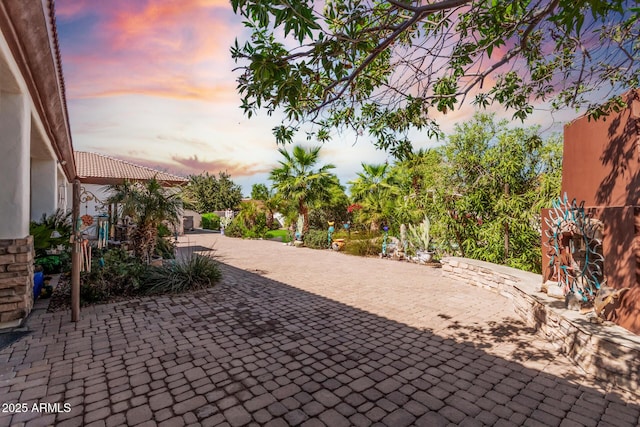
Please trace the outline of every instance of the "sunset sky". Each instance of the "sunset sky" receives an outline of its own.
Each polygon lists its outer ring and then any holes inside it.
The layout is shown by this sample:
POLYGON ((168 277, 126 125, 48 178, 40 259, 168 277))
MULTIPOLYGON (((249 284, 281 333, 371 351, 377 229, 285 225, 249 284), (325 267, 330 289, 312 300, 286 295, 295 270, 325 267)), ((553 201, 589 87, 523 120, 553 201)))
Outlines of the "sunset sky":
MULTIPOLYGON (((280 159, 271 129, 281 122, 276 115, 269 117, 265 112, 249 120, 242 115, 229 48, 236 37, 244 39, 244 28, 239 17, 234 15, 228 0, 132 1, 56 0, 56 14, 74 148, 79 151, 93 151, 183 175, 227 171, 235 182, 242 185, 244 194, 249 195, 252 183, 267 182, 268 173, 280 159)), ((335 171, 344 185, 359 171, 361 162, 377 163, 392 159, 383 152, 375 150, 364 136, 356 141, 353 134, 338 135, 322 149, 322 160, 336 165, 335 171)), ((549 112, 539 111, 525 125, 541 124, 544 129, 562 131, 562 122, 574 118, 577 113, 568 111, 552 116, 549 112)), ((440 123, 444 132, 450 131, 456 122, 470 117, 474 109, 467 107, 446 115, 440 123)), ((438 144, 417 133, 412 141, 417 148, 438 144)), ((499 116, 509 118, 511 113, 499 112, 499 116)), ((300 143, 309 144, 302 135, 300 143)))

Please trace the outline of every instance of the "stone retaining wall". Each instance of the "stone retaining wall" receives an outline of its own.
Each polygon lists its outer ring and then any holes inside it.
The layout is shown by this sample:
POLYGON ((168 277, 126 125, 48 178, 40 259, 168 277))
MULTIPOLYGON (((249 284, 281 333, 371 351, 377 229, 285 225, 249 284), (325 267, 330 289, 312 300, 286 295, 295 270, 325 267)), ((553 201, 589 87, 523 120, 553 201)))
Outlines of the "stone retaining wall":
POLYGON ((29 236, 22 239, 0 239, 0 328, 16 326, 27 316, 33 306, 33 275, 34 271, 33 262, 34 256, 33 237, 29 236))
POLYGON ((511 300, 516 313, 524 319, 526 323, 543 333, 547 339, 588 373, 598 378, 635 392, 640 391, 640 337, 610 322, 599 324, 592 323, 584 314, 564 308, 564 301, 552 298, 539 291, 543 279, 540 275, 486 262, 456 257, 449 257, 442 260, 443 275, 497 292, 511 300))

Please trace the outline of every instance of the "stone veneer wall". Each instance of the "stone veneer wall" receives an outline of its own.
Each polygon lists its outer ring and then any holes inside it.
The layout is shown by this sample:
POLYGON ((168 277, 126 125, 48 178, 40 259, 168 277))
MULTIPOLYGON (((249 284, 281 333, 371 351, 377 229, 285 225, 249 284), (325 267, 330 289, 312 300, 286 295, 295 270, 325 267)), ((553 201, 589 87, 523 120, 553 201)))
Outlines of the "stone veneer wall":
POLYGON ((542 279, 540 275, 486 262, 456 257, 449 257, 442 260, 443 275, 460 280, 475 286, 479 286, 499 293, 512 301, 514 309, 526 322, 544 334, 547 339, 588 373, 598 378, 634 392, 640 391, 640 337, 610 322, 599 324, 591 323, 585 315, 578 312, 565 309, 564 302, 550 297, 545 293, 539 292, 542 279))
POLYGON ((0 327, 16 325, 29 314, 33 305, 33 275, 34 271, 33 262, 34 257, 33 236, 20 239, 0 239, 0 327))

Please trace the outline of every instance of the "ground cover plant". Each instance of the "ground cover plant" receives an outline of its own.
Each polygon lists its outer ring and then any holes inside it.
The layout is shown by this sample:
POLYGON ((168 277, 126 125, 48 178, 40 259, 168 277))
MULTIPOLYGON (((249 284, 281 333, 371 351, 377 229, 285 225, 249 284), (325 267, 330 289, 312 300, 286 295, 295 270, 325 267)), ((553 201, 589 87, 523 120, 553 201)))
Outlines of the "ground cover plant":
POLYGON ((152 266, 147 269, 142 292, 148 294, 177 293, 208 288, 214 285, 221 277, 221 272, 218 263, 211 254, 199 254, 192 252, 186 256, 171 262, 165 263, 161 266, 152 266))
MULTIPOLYGON (((221 271, 219 265, 212 252, 200 254, 193 252, 177 259, 167 260, 160 266, 153 266, 145 263, 121 249, 111 249, 102 251, 96 251, 92 264, 91 272, 81 272, 81 301, 83 305, 112 302, 139 296, 186 292, 210 287, 215 285, 221 278, 221 271)), ((70 302, 70 278, 68 274, 64 274, 52 297, 50 310, 68 309, 70 302)))
POLYGON ((287 243, 290 242, 290 234, 288 230, 283 229, 280 229, 276 230, 271 230, 266 233, 265 237, 268 239, 280 239, 283 243, 287 243))

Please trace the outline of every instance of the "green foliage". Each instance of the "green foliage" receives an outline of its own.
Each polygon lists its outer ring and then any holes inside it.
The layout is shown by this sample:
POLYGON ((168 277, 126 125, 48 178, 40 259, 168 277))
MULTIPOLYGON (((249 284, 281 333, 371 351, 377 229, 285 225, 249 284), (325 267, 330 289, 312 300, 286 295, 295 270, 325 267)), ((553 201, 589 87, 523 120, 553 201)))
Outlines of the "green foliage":
POLYGON ((155 251, 160 225, 167 222, 175 227, 179 224, 182 205, 180 197, 169 189, 162 187, 161 183, 154 178, 143 183, 139 182, 132 183, 127 181, 123 184, 108 186, 107 192, 111 194, 106 202, 119 204, 122 216, 129 216, 137 226, 132 233, 131 237, 136 257, 145 262, 150 262, 152 255, 155 251))
POLYGON ((332 197, 332 187, 340 187, 339 180, 330 170, 336 168, 331 163, 317 167, 320 157, 320 146, 306 149, 299 145, 295 145, 290 153, 281 147, 278 152, 285 158, 280 161, 280 167, 271 170, 270 178, 281 199, 289 200, 294 205, 298 214, 304 217, 303 232, 309 231, 309 206, 330 201, 332 197))
POLYGON ((154 253, 158 256, 164 259, 171 259, 175 258, 175 245, 171 239, 166 237, 159 237, 156 242, 155 252, 154 253))
POLYGON ((214 285, 221 277, 221 272, 217 261, 210 255, 205 255, 192 253, 185 257, 168 263, 160 267, 149 267, 145 281, 144 288, 144 293, 148 294, 177 293, 208 288, 214 285))
POLYGON ((331 137, 331 129, 349 128, 358 133, 367 133, 378 147, 389 151, 398 158, 403 158, 412 152, 408 136, 412 129, 424 130, 429 137, 440 134, 433 111, 447 113, 470 101, 482 109, 497 103, 511 111, 513 118, 522 120, 530 115, 536 102, 550 102, 553 108, 586 107, 591 117, 596 118, 621 108, 621 100, 616 97, 624 88, 637 88, 640 84, 640 50, 637 45, 640 32, 640 11, 635 0, 590 0, 581 2, 513 0, 429 1, 332 0, 319 7, 309 0, 290 0, 285 5, 276 0, 231 0, 234 11, 243 17, 248 31, 243 42, 236 40, 230 54, 238 64, 238 90, 242 98, 241 107, 249 118, 263 107, 270 114, 278 108, 285 112, 287 121, 273 129, 278 143, 292 142, 302 123, 312 123, 311 133, 322 143, 331 137))
POLYGON ((115 297, 130 296, 139 293, 145 279, 147 270, 147 266, 138 259, 130 257, 127 252, 120 249, 110 249, 103 253, 104 266, 100 266, 99 262, 96 261, 101 258, 98 253, 94 259, 91 272, 85 272, 81 273, 81 300, 86 303, 106 302, 115 297))
POLYGON ((41 267, 44 274, 53 274, 62 273, 70 271, 71 267, 71 256, 69 250, 64 250, 60 254, 52 255, 48 255, 40 256, 35 258, 34 264, 41 267))
POLYGON ((309 212, 309 224, 311 228, 320 229, 327 229, 329 221, 334 221, 337 229, 344 223, 351 220, 346 208, 350 205, 349 199, 341 185, 330 185, 329 190, 329 195, 328 199, 314 203, 309 212))
POLYGON ((189 182, 183 189, 184 206, 201 213, 206 212, 219 211, 229 209, 234 209, 238 207, 242 198, 241 187, 232 181, 230 175, 225 172, 220 172, 217 178, 207 172, 200 175, 193 175, 189 176, 189 182))
POLYGON ((455 132, 444 147, 443 179, 449 184, 447 189, 442 188, 436 195, 436 202, 426 209, 438 225, 434 231, 439 237, 441 246, 452 248, 456 247, 462 255, 495 263, 501 263, 531 271, 540 272, 540 208, 548 206, 560 190, 562 145, 558 138, 554 138, 544 141, 539 137, 537 128, 508 128, 505 122, 496 123, 491 115, 476 115, 474 120, 457 126, 455 132), (508 252, 505 257, 505 233, 508 233, 509 243, 508 252))
POLYGON ((226 226, 224 230, 225 236, 232 237, 241 238, 248 234, 248 230, 242 221, 234 219, 226 226))
MULTIPOLYGON (((376 230, 372 225, 385 223, 390 226, 390 235, 399 236, 400 223, 408 224, 408 238, 414 244, 409 248, 426 250, 431 246, 443 253, 456 254, 533 271, 540 271, 540 209, 548 206, 560 192, 562 157, 562 143, 556 136, 542 141, 536 128, 511 128, 504 122, 496 122, 493 116, 478 114, 473 119, 457 126, 456 131, 440 149, 422 150, 412 153, 404 160, 388 165, 363 165, 363 170, 351 184, 352 199, 360 208, 353 211, 355 222, 351 231, 358 230, 361 223, 369 230, 376 230), (427 235, 425 224, 415 226, 426 217, 431 220, 427 235), (509 242, 508 252, 505 257, 505 232, 508 232, 509 242)), ((365 249, 352 249, 355 254, 365 249)))
POLYGON ((288 230, 279 229, 277 230, 271 230, 266 233, 265 238, 270 239, 275 239, 279 238, 283 243, 287 243, 290 242, 289 234, 288 230))
POLYGON ((221 273, 218 263, 209 255, 200 255, 193 253, 183 258, 166 262, 161 267, 149 266, 130 256, 125 251, 118 249, 110 249, 97 256, 94 260, 91 272, 81 272, 81 299, 83 303, 90 303, 107 302, 115 298, 147 294, 172 293, 200 289, 211 286, 220 279, 221 273), (104 260, 104 265, 100 266, 99 258, 104 260))
POLYGON ((203 229, 216 230, 220 230, 220 216, 214 213, 205 213, 201 215, 202 227, 203 229))
POLYGON ((386 163, 377 165, 362 163, 363 170, 354 181, 350 181, 352 200, 360 206, 354 216, 356 221, 366 225, 373 231, 379 230, 383 223, 388 224, 392 222, 394 207, 400 194, 398 184, 391 173, 391 167, 386 163))
POLYGON ((311 229, 306 232, 303 237, 304 241, 304 245, 309 248, 316 249, 328 249, 328 234, 326 230, 315 230, 311 229))
POLYGON ((271 195, 269 189, 265 184, 259 183, 258 184, 254 184, 252 185, 251 194, 251 199, 264 201, 268 199, 271 195))
POLYGON ((382 238, 378 237, 379 238, 369 238, 348 240, 345 245, 343 251, 347 253, 352 255, 363 256, 377 256, 381 252, 382 244, 382 238))
POLYGON ((254 201, 247 201, 240 204, 240 211, 227 227, 225 229, 225 235, 230 237, 253 238, 265 238, 266 234, 268 230, 267 225, 267 214, 261 209, 259 204, 254 201))
POLYGON ((407 238, 410 245, 417 251, 424 251, 429 250, 429 246, 431 241, 430 230, 430 221, 426 216, 423 221, 419 225, 415 226, 411 224, 407 227, 407 238))
POLYGON ((72 231, 71 216, 71 212, 66 213, 59 208, 56 212, 48 216, 44 214, 39 221, 30 221, 29 234, 33 236, 36 257, 41 257, 46 256, 46 250, 59 245, 63 245, 67 249, 69 246, 69 242, 72 231), (58 232, 61 236, 57 238, 52 236, 53 232, 58 232))

